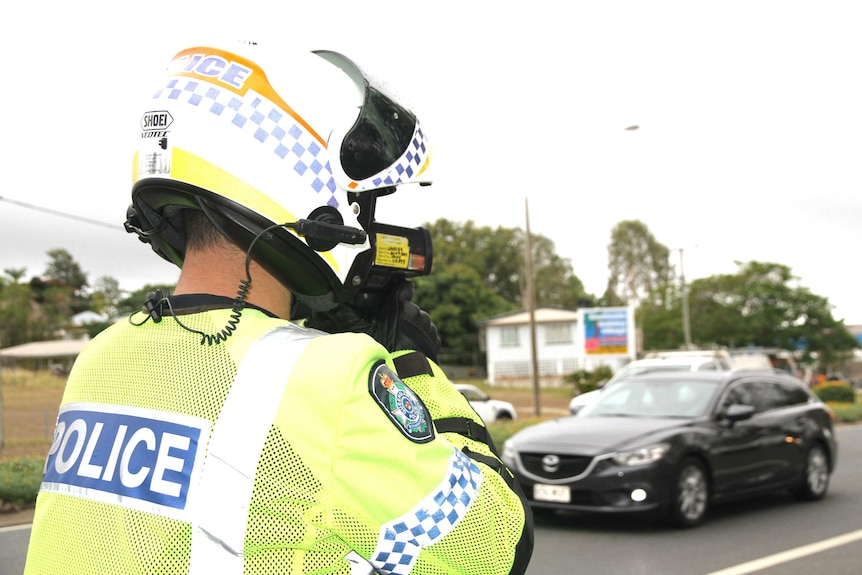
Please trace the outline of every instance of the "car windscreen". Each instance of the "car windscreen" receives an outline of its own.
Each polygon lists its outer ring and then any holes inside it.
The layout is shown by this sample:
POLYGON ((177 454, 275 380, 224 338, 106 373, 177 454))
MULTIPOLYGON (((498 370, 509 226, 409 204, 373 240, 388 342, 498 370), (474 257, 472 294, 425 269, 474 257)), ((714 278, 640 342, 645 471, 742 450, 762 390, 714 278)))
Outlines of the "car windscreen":
POLYGON ((579 414, 585 417, 608 416, 678 418, 692 418, 705 415, 719 388, 718 382, 698 379, 652 379, 629 379, 618 382, 606 390, 593 402, 583 408, 579 414))

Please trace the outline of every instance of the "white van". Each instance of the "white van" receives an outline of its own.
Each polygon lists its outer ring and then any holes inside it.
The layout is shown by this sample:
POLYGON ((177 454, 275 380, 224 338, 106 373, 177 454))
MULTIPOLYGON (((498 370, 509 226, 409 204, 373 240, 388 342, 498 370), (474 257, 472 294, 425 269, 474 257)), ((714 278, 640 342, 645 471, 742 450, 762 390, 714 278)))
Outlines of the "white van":
POLYGON ((734 368, 732 355, 725 349, 717 349, 713 350, 671 350, 655 351, 649 352, 644 355, 644 359, 661 359, 684 358, 711 358, 719 370, 729 370, 734 368))
POLYGON ((800 379, 804 378, 792 352, 781 348, 749 347, 731 349, 730 354, 733 369, 748 369, 781 370, 800 379))

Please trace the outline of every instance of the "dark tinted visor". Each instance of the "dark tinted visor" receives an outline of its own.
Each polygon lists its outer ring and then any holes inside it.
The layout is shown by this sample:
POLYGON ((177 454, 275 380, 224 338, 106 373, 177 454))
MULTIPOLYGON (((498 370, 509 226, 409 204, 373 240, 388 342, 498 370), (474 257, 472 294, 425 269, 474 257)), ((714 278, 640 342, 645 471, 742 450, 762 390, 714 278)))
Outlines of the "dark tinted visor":
POLYGON ((416 118, 414 114, 371 85, 366 85, 365 99, 358 118, 343 140, 340 152, 341 164, 346 175, 355 181, 361 181, 381 172, 393 165, 406 151, 414 134, 416 118))

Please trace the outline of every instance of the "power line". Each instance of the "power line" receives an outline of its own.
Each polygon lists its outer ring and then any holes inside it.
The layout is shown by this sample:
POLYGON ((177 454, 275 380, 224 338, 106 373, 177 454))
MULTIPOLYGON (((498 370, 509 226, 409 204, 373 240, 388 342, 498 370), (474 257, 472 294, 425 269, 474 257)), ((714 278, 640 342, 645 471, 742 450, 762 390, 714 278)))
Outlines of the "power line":
POLYGON ((0 196, 0 201, 5 202, 36 211, 47 213, 58 216, 111 229, 118 231, 125 231, 123 227, 116 224, 112 224, 68 213, 23 202, 0 196))

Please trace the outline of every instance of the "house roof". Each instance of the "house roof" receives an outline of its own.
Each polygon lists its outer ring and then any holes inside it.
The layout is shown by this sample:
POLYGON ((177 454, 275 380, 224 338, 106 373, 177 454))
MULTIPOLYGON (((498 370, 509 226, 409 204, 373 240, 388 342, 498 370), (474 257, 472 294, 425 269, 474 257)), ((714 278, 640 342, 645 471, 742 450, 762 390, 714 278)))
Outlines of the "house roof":
POLYGON ((104 322, 109 320, 108 316, 94 312, 90 310, 86 310, 76 314, 72 318, 71 323, 75 326, 82 326, 89 323, 104 322))
MULTIPOLYGON (((573 310, 543 307, 535 309, 535 319, 536 323, 572 322, 578 320, 578 312, 573 310)), ((528 310, 522 311, 492 318, 483 322, 485 326, 520 325, 527 324, 530 322, 530 315, 528 310)))
POLYGON ((12 358, 16 359, 27 358, 76 357, 84 347, 89 343, 90 339, 71 339, 69 340, 62 340, 31 342, 27 343, 0 349, 0 358, 12 358))

